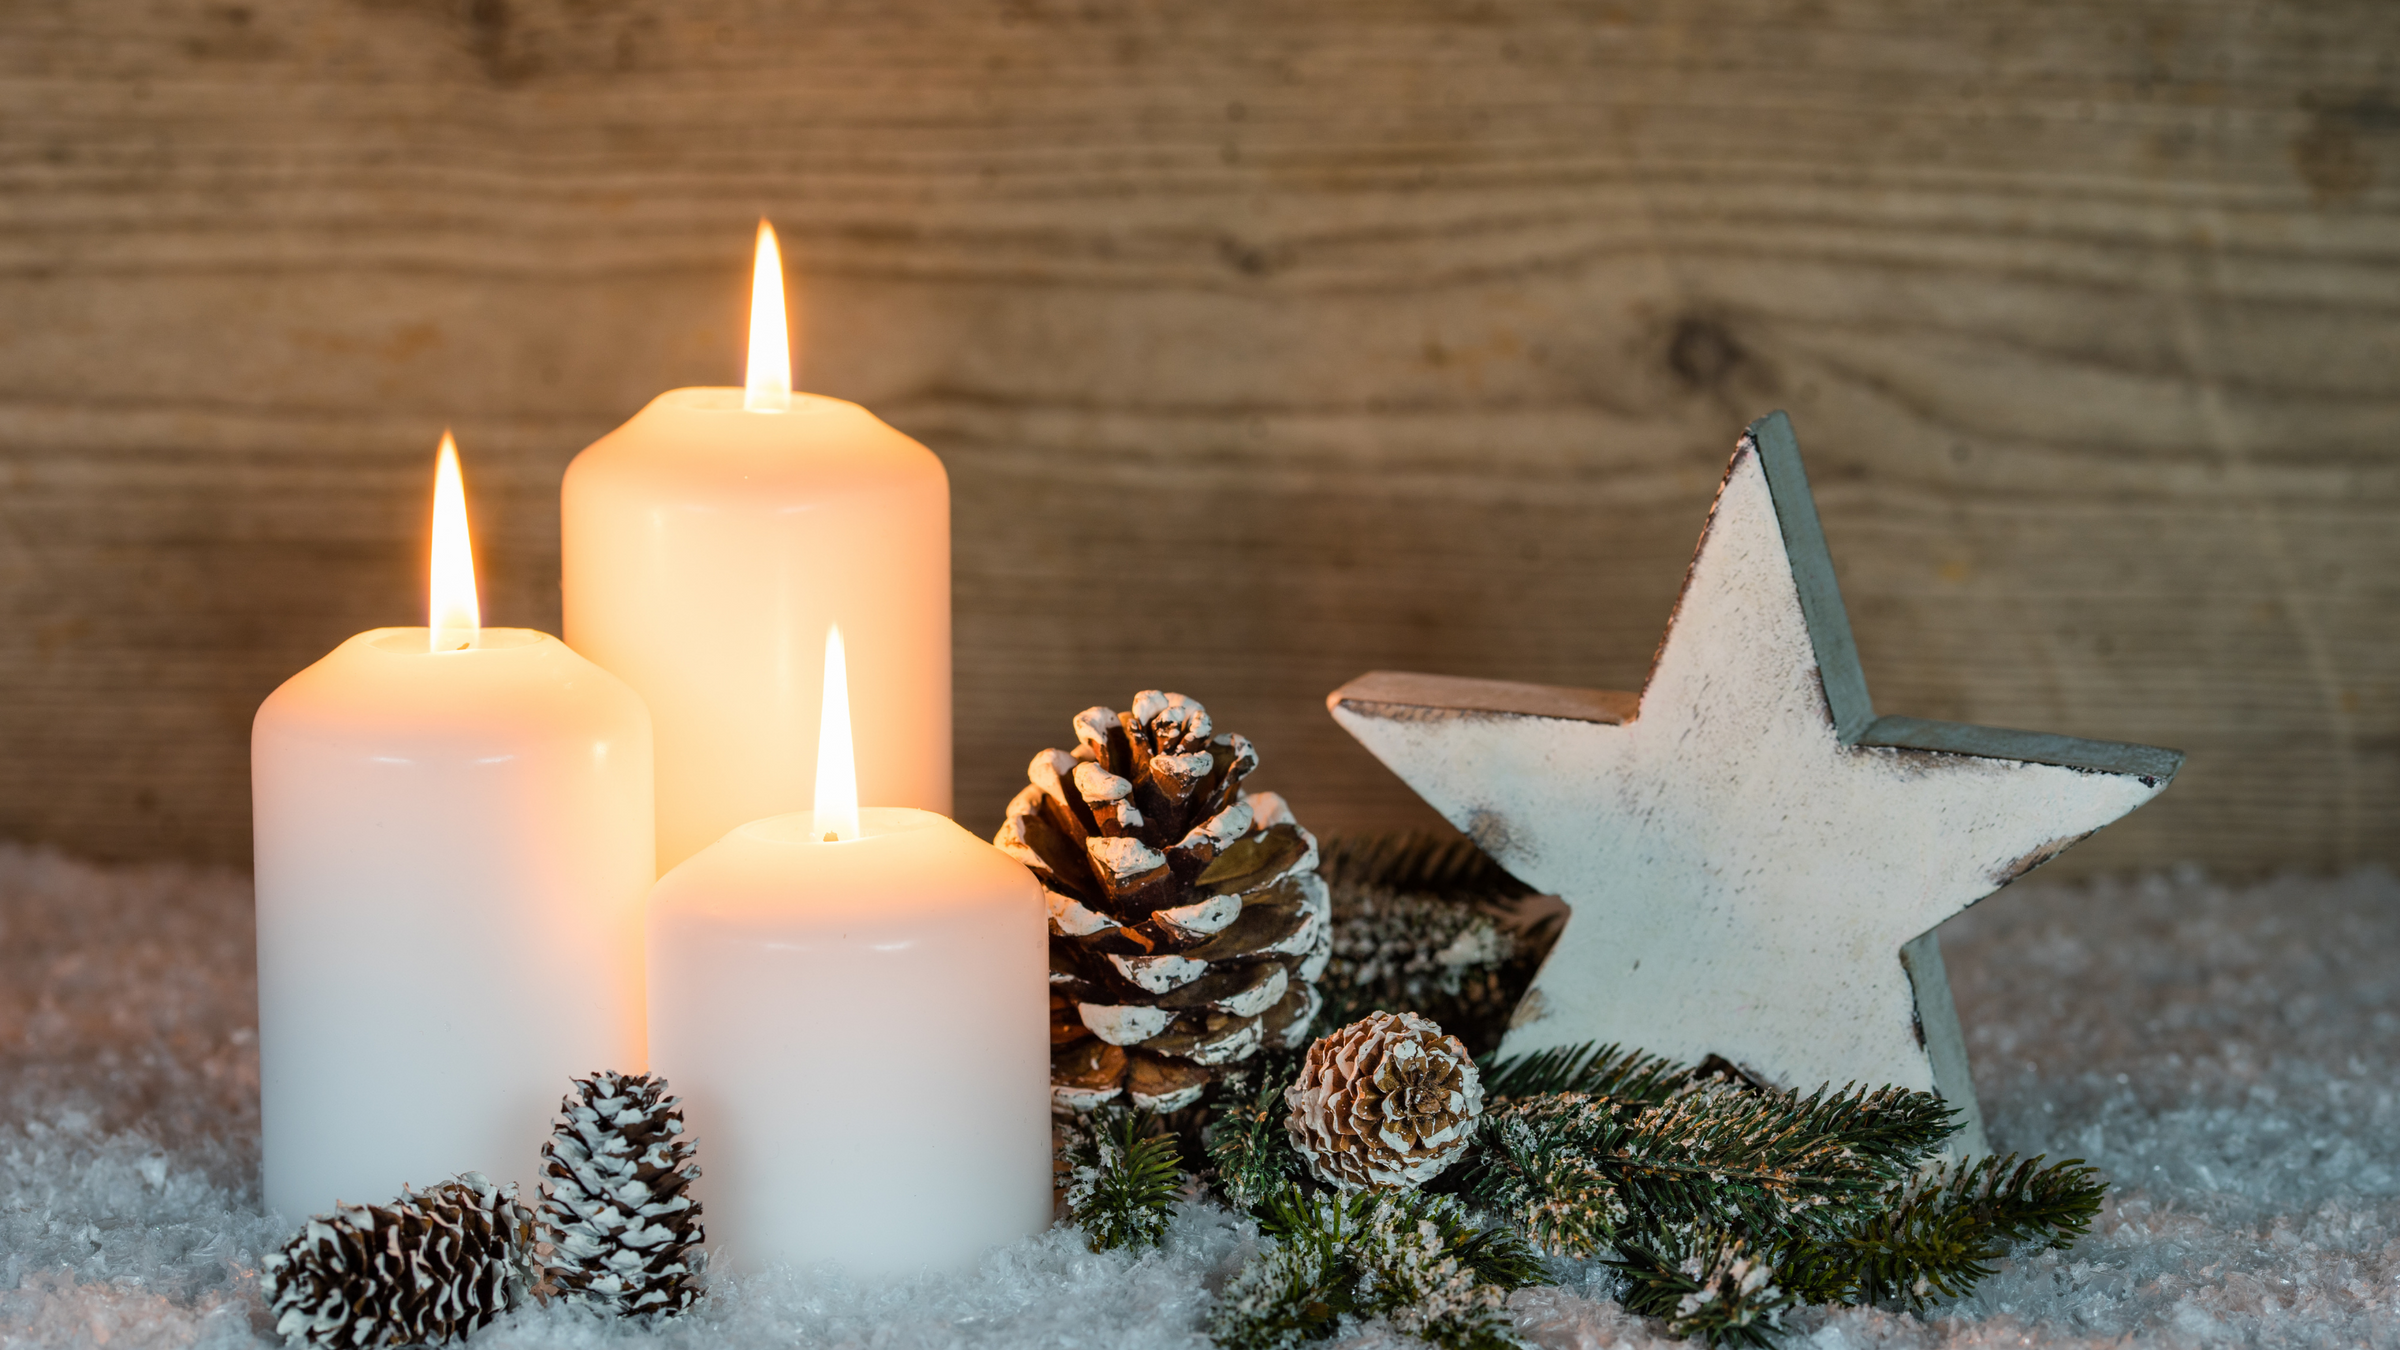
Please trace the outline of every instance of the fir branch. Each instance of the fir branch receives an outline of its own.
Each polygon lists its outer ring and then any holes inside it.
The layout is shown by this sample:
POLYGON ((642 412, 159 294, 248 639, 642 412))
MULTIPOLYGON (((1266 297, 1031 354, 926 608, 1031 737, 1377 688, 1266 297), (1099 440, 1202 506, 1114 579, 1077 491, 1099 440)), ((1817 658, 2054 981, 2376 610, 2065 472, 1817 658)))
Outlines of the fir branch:
POLYGON ((1334 1334, 1343 1315, 1386 1317, 1395 1329, 1447 1350, 1508 1350, 1519 1345, 1505 1312, 1505 1294, 1543 1279, 1542 1267, 1519 1239, 1504 1230, 1483 1230, 1469 1220, 1465 1206, 1455 1198, 1405 1192, 1305 1193, 1292 1184, 1259 1205, 1261 1227, 1271 1244, 1227 1286, 1210 1332, 1222 1350, 1282 1350, 1334 1334))
POLYGON ((1347 1193, 1327 1191, 1311 1194, 1291 1183, 1259 1205, 1258 1217, 1263 1234, 1281 1240, 1303 1239, 1334 1249, 1356 1240, 1379 1224, 1431 1225, 1446 1255, 1457 1259, 1484 1281, 1509 1290, 1530 1287, 1546 1278, 1541 1262, 1508 1228, 1483 1228, 1471 1221, 1466 1205, 1456 1198, 1417 1192, 1367 1190, 1347 1193))
MULTIPOLYGON (((1656 1104, 1567 1091, 1508 1101, 1486 1114, 1477 1150, 1463 1174, 1463 1189, 1522 1229, 1535 1251, 1588 1258, 1671 1227, 1733 1225, 1779 1242, 1837 1230, 1890 1202, 1889 1193, 1955 1128, 1950 1110, 1935 1096, 1898 1089, 1823 1091, 1806 1096, 1712 1082, 1656 1104)), ((1623 1066, 1637 1080, 1655 1071, 1614 1048, 1556 1059, 1544 1073, 1580 1075, 1594 1064, 1623 1066)))
POLYGON ((1171 1208, 1181 1189, 1180 1154, 1172 1137, 1162 1132, 1155 1116, 1118 1108, 1104 1108, 1066 1130, 1060 1155, 1071 1171, 1066 1200, 1071 1220, 1084 1232, 1093 1250, 1155 1245, 1165 1233, 1171 1208))
POLYGON ((1658 1245, 1631 1243, 1612 1264, 1626 1279, 1620 1302, 1631 1313, 1662 1318, 1673 1336, 1699 1338, 1712 1346, 1769 1346, 1784 1314, 1800 1300, 1778 1284, 1776 1267, 1739 1235, 1725 1230, 1703 1229, 1666 1233, 1658 1245))
POLYGON ((1962 1127, 1957 1112, 1936 1094, 1890 1086, 1869 1090, 1853 1084, 1839 1091, 1821 1090, 1801 1102, 1808 1110, 1806 1128, 1823 1133, 1873 1165, 1899 1178, 1912 1174, 1962 1127))
POLYGON ((1487 1115, 1488 1130, 1519 1123, 1506 1151, 1513 1158, 1538 1157, 1585 1164, 1585 1169, 1554 1168, 1565 1183, 1606 1193, 1609 1210, 1622 1206, 1650 1225, 1740 1222, 1770 1230, 1817 1211, 1829 1222, 1858 1212, 1909 1171, 1916 1157, 1903 1146, 1895 1116, 1915 1120, 1920 1127, 1914 1142, 1930 1149, 1946 1131, 1882 1093, 1820 1093, 1801 1099, 1782 1093, 1721 1086, 1701 1089, 1660 1105, 1647 1106, 1570 1093, 1514 1101, 1487 1115))
POLYGON ((1520 1233, 1504 1224, 1465 1232, 1445 1231, 1446 1250, 1481 1281, 1508 1290, 1533 1287, 1550 1281, 1542 1262, 1520 1233))
POLYGON ((1937 1181, 1948 1204, 1976 1213, 1996 1236, 2011 1243, 2038 1240, 2044 1248, 2064 1249, 2088 1233, 2104 1199, 2107 1185, 2096 1169, 2076 1157, 2043 1168, 2044 1154, 2022 1162, 2013 1154, 1945 1168, 1937 1181))
POLYGON ((1338 1249, 1330 1244, 1298 1238, 1273 1243, 1242 1269, 1220 1294, 1208 1333, 1220 1350, 1284 1350, 1333 1335, 1341 1315, 1351 1310, 1351 1282, 1345 1277, 1338 1249))
POLYGON ((1297 1059, 1287 1058, 1264 1064, 1257 1069, 1258 1087, 1247 1099, 1214 1104, 1207 1130, 1207 1154, 1214 1166, 1216 1187, 1229 1205, 1251 1212, 1284 1190, 1290 1179, 1301 1174, 1300 1161, 1290 1142, 1282 1093, 1295 1073, 1297 1059))
POLYGON ((1487 1057, 1478 1065, 1487 1101, 1566 1092, 1576 1092, 1646 1103, 1664 1102, 1689 1083, 1693 1070, 1663 1058, 1624 1048, 1616 1044, 1555 1047, 1523 1056, 1487 1057))
POLYGON ((1934 1299, 1962 1296, 1994 1271, 1993 1264, 2017 1244, 2030 1241, 2061 1249, 2088 1231, 2107 1188, 2094 1170, 2077 1158, 2044 1167, 2041 1156, 2025 1161, 2011 1155, 1937 1166, 1889 1191, 1875 1210, 1837 1233, 1795 1240, 1781 1262, 1790 1285, 1811 1302, 1871 1303, 1920 1310, 1934 1299))
POLYGON ((1617 1189, 1616 1179, 1601 1164, 1571 1146, 1559 1133, 1546 1131, 1525 1119, 1508 1116, 1488 1120, 1463 1178, 1468 1193, 1522 1233, 1532 1252, 1586 1258, 1606 1252, 1633 1217, 1617 1189))

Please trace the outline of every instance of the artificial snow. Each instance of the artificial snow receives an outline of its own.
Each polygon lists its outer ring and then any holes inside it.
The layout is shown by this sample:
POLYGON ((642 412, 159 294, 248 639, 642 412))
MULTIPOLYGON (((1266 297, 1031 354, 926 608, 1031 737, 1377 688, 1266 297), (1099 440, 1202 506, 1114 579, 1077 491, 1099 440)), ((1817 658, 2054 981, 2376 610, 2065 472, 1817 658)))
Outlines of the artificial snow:
MULTIPOLYGON (((2019 1345, 2400 1347, 2400 881, 2372 870, 2347 878, 2223 886, 2194 873, 2116 884, 2012 887, 1945 928, 1945 953, 1994 1146, 2094 1160, 2116 1184, 2092 1235, 2069 1251, 2013 1258, 1973 1296, 1921 1318, 1859 1308, 1799 1314, 1785 1343, 1796 1350, 2019 1345)), ((249 884, 239 876, 170 867, 101 868, 0 844, 0 1345, 272 1345, 257 1292, 258 1258, 294 1225, 258 1214, 256 1073, 249 884)), ((526 1308, 473 1338, 475 1347, 599 1346, 1197 1347, 1212 1297, 1257 1242, 1250 1224, 1211 1205, 1183 1210, 1160 1252, 1093 1254, 1062 1229, 994 1254, 972 1275, 867 1283, 816 1270, 716 1280, 700 1312, 658 1330, 606 1322, 561 1308, 526 1308)), ((1535 1345, 1592 1349, 1677 1344, 1609 1301, 1604 1271, 1560 1268, 1561 1285, 1511 1296, 1519 1330, 1535 1345)), ((1405 1344, 1385 1327, 1361 1326, 1340 1343, 1348 1350, 1405 1344)))

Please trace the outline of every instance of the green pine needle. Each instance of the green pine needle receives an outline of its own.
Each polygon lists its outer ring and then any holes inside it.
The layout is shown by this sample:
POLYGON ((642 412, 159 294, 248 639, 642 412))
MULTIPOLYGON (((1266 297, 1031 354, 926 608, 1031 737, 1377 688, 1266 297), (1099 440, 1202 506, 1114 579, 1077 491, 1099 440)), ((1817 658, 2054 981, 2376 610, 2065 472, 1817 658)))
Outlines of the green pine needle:
POLYGON ((1620 1300, 1629 1312, 1662 1318, 1673 1336, 1699 1339, 1712 1346, 1771 1346, 1784 1314, 1800 1300, 1778 1285, 1776 1268, 1739 1235, 1722 1229, 1663 1234, 1659 1244, 1631 1243, 1613 1264, 1627 1281, 1620 1300))
POLYGON ((1290 1142, 1282 1093, 1297 1069, 1297 1058, 1266 1062, 1257 1069, 1258 1087, 1245 1098, 1212 1104, 1206 1148, 1215 1172, 1217 1190, 1231 1206, 1252 1212, 1285 1188, 1301 1171, 1300 1161, 1290 1142))
POLYGON ((1209 1333, 1219 1350, 1290 1350, 1309 1341, 1329 1338, 1338 1327, 1339 1317, 1353 1309, 1352 1285, 1336 1247, 1297 1239, 1272 1244, 1238 1273, 1220 1295, 1209 1333))
POLYGON ((2104 1196, 2106 1183, 2078 1158, 2045 1167, 2040 1156, 2024 1161, 2012 1155, 1942 1164, 1889 1190, 1875 1210, 1838 1232, 1791 1243, 1782 1260, 1787 1282, 1811 1302, 1869 1303, 1919 1310, 1936 1298, 1960 1297, 1993 1272, 1993 1264, 2021 1242, 2062 1249, 2087 1232, 2104 1196))
POLYGON ((1613 1172, 1562 1136, 1519 1118, 1488 1119, 1464 1177, 1468 1193, 1518 1231, 1534 1251, 1584 1259, 1610 1250, 1617 1235, 1632 1219, 1613 1172))
POLYGON ((1223 1192, 1257 1216, 1268 1245, 1226 1290, 1211 1330, 1222 1350, 1287 1350, 1334 1335, 1346 1317, 1386 1316, 1395 1328, 1447 1350, 1505 1350, 1518 1344, 1503 1311, 1505 1291, 1542 1281, 1544 1255, 1605 1259, 1623 1275, 1627 1309, 1663 1319, 1670 1333, 1720 1347, 1770 1347, 1788 1310, 1804 1303, 1871 1303, 1913 1310, 1970 1292, 2011 1248, 2029 1241, 2062 1248, 2090 1229, 2106 1185, 2083 1161, 2003 1158, 1943 1163, 1936 1154, 1959 1127, 1956 1113, 1934 1094, 1854 1085, 1800 1096, 1613 1045, 1582 1045, 1482 1063, 1488 1107, 1467 1160, 1442 1179, 1439 1193, 1308 1193, 1293 1182, 1302 1171, 1281 1126, 1280 1077, 1216 1105, 1208 1146, 1223 1192))
POLYGON ((1488 1057, 1478 1066, 1486 1098, 1493 1101, 1564 1092, 1576 1092, 1646 1103, 1663 1102, 1690 1082, 1692 1070, 1666 1059, 1617 1046, 1585 1043, 1505 1058, 1488 1057))
POLYGON ((1525 1228, 1538 1248, 1565 1255, 1594 1256, 1619 1233, 1677 1225, 1743 1224, 1764 1233, 1788 1226, 1821 1227, 1861 1216, 1955 1129, 1949 1109, 1935 1096, 1898 1089, 1823 1091, 1807 1096, 1714 1083, 1655 1106, 1571 1092, 1514 1100, 1486 1114, 1483 1144, 1465 1180, 1469 1191, 1525 1228))
POLYGON ((1066 1198, 1070 1215, 1095 1251, 1155 1245, 1164 1235, 1173 1203, 1181 1191, 1180 1154, 1172 1137, 1162 1132, 1155 1117, 1114 1107, 1094 1114, 1087 1126, 1071 1132, 1062 1153, 1070 1167, 1071 1179, 1066 1198))
POLYGON ((1446 1350, 1515 1350, 1520 1344, 1505 1313, 1505 1293, 1543 1280, 1541 1264, 1512 1232, 1477 1227, 1457 1198, 1410 1192, 1305 1193, 1292 1184, 1261 1202, 1257 1213, 1270 1245, 1227 1286, 1210 1331, 1221 1350, 1283 1350, 1334 1334, 1343 1315, 1386 1317, 1395 1329, 1446 1350))

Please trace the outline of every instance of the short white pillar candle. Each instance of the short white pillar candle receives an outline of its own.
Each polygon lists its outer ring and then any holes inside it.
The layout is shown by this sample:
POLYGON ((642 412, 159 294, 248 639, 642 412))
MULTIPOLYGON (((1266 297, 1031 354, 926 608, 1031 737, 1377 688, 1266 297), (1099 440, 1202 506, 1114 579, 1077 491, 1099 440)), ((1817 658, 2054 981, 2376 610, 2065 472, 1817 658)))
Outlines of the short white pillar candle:
POLYGON ((989 1249, 1045 1229, 1051 1216, 1046 907, 1029 871, 943 816, 911 808, 857 808, 839 638, 829 635, 815 809, 743 824, 661 877, 651 894, 647 919, 651 1066, 678 1091, 704 1168, 696 1187, 717 1259, 743 1270, 829 1262, 864 1276, 970 1266, 989 1249))
POLYGON ((285 683, 258 709, 252 741, 264 1186, 266 1208, 296 1222, 341 1202, 374 1203, 473 1169, 532 1193, 550 1120, 572 1074, 644 1067, 640 909, 653 876, 651 730, 643 702, 620 681, 543 632, 479 626, 454 459, 445 438, 444 493, 453 510, 436 518, 436 574, 465 579, 463 595, 436 592, 433 628, 383 628, 356 635, 285 683))
POLYGON ((857 838, 828 842, 816 811, 745 824, 658 880, 648 915, 651 1064, 681 1095, 704 1170, 697 1186, 713 1248, 736 1269, 829 1262, 861 1275, 969 1267, 987 1250, 1047 1228, 1051 1211, 1046 914, 1037 884, 1022 867, 941 815, 905 808, 859 809, 857 838))

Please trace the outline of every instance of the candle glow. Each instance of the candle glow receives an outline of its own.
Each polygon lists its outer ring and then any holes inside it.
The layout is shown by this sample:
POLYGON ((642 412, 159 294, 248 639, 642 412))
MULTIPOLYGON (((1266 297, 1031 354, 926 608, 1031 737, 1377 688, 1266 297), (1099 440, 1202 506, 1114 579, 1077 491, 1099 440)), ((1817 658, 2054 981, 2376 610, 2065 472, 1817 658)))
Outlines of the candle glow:
POLYGON ((829 628, 826 642, 818 752, 814 793, 815 819, 826 843, 859 838, 859 812, 846 675, 846 654, 838 623, 829 628))
POLYGON ((474 648, 480 643, 480 617, 471 541, 457 451, 452 435, 446 430, 439 445, 431 535, 429 624, 431 652, 444 652, 474 648))
POLYGON ((771 226, 763 217, 759 225, 755 255, 747 373, 743 407, 748 412, 784 412, 790 409, 792 398, 792 373, 782 267, 777 239, 771 226))

